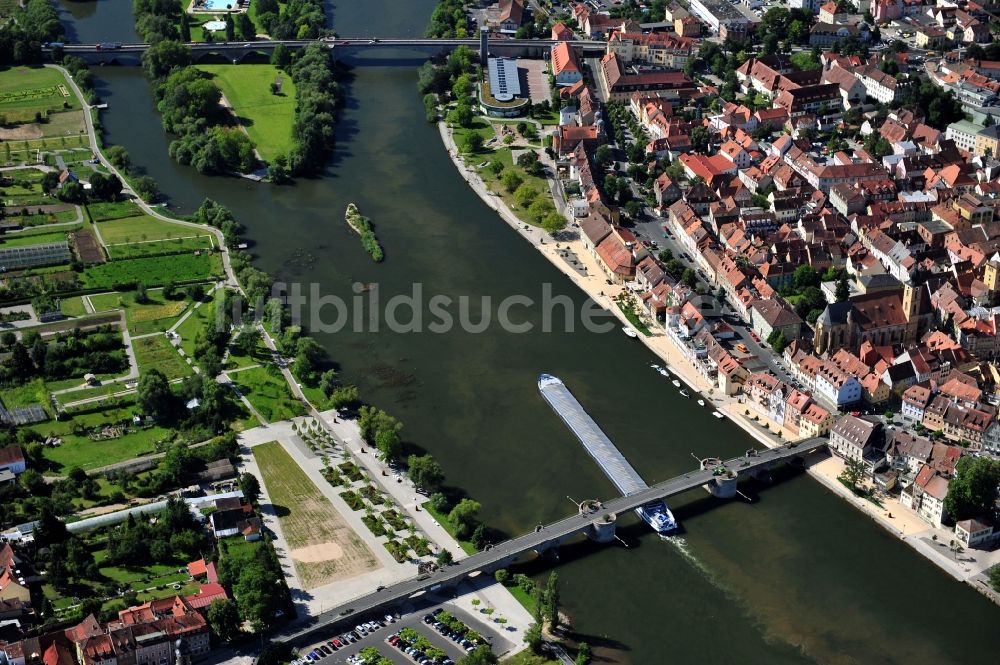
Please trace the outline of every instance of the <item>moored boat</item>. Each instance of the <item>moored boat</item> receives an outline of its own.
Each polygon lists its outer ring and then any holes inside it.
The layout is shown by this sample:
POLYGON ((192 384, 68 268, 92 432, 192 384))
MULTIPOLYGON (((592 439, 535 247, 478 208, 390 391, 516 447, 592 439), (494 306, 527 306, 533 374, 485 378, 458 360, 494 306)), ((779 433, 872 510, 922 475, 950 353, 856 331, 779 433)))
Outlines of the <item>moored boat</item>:
POLYGON ((637 338, 638 334, 633 328, 626 326, 622 327, 622 332, 631 338, 637 338))

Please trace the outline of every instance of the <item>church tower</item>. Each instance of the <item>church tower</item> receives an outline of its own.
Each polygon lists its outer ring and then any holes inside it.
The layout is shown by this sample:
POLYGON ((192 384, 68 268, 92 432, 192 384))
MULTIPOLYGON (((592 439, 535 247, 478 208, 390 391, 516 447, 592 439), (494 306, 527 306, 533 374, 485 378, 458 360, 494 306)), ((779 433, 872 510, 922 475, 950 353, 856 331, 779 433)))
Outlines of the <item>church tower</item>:
POLYGON ((907 280, 903 285, 902 305, 907 324, 904 339, 904 343, 909 344, 914 343, 918 337, 920 320, 919 316, 923 287, 915 286, 911 280, 907 280))

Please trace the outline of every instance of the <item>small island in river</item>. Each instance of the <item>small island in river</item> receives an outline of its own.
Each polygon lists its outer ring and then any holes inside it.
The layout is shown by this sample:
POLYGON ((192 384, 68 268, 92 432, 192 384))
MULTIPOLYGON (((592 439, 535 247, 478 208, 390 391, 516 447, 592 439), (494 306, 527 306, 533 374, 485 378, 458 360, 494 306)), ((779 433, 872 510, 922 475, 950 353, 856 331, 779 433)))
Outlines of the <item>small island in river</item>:
POLYGON ((372 224, 369 218, 361 215, 357 207, 354 203, 350 203, 347 207, 345 215, 345 219, 348 224, 361 238, 363 247, 371 256, 375 262, 381 262, 384 257, 384 252, 375 235, 372 224))

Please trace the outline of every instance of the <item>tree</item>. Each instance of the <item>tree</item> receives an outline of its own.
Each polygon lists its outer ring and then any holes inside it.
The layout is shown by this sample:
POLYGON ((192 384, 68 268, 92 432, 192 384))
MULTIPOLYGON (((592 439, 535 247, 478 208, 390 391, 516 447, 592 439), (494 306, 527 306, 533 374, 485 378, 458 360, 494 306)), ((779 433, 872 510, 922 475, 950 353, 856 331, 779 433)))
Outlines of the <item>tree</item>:
POLYGON ((541 654, 543 643, 540 624, 532 623, 525 632, 524 641, 529 647, 533 653, 537 655, 541 654))
POLYGON ((54 170, 43 173, 41 181, 41 187, 43 192, 48 193, 57 189, 59 185, 59 172, 54 170))
MULTIPOLYGON (((415 455, 410 455, 407 461, 408 475, 415 485, 425 491, 433 492, 439 489, 445 478, 444 473, 439 463, 430 455, 419 456, 415 455)), ((437 505, 434 510, 438 510, 437 505)))
POLYGON ((377 432, 375 438, 376 446, 383 461, 388 462, 396 462, 402 455, 402 442, 398 431, 394 429, 382 429, 377 432))
POLYGON ((239 335, 233 343, 233 349, 242 356, 252 356, 256 350, 261 338, 261 333, 255 326, 246 326, 241 330, 239 335))
POLYGON ((256 36, 256 30, 254 25, 248 14, 245 12, 241 12, 235 16, 235 24, 236 32, 241 40, 248 41, 254 40, 256 36))
POLYGON ((478 513, 481 507, 479 503, 471 499, 463 498, 450 512, 448 517, 450 522, 454 525, 457 538, 462 539, 467 538, 478 523, 478 513))
POLYGON ((548 622, 550 632, 559 627, 559 613, 560 601, 558 587, 558 572, 552 572, 549 576, 544 594, 544 609, 545 617, 548 622))
POLYGON ((771 334, 768 336, 767 340, 775 352, 780 354, 789 343, 782 331, 778 330, 772 330, 771 334))
POLYGON ((227 42, 231 42, 235 40, 235 24, 231 12, 227 12, 224 17, 225 29, 225 37, 227 42))
POLYGON ((463 144, 463 151, 470 153, 475 153, 482 149, 484 142, 483 136, 477 132, 471 132, 465 136, 463 144))
POLYGON ((435 492, 430 497, 429 501, 432 509, 436 512, 441 514, 445 514, 449 511, 450 507, 447 496, 440 492, 435 492))
POLYGON ((148 77, 154 81, 162 81, 174 70, 184 68, 191 64, 191 55, 190 48, 186 45, 174 40, 164 40, 149 46, 142 57, 143 67, 148 77))
POLYGON ((446 548, 442 548, 437 555, 436 560, 439 566, 445 566, 450 565, 453 561, 453 557, 450 551, 446 548))
POLYGON ((696 275, 694 271, 690 268, 685 268, 682 274, 681 281, 688 286, 693 288, 696 283, 696 275))
POLYGON ((136 285, 136 291, 134 296, 136 303, 141 304, 147 304, 150 302, 145 285, 141 282, 136 285))
POLYGON ((239 478, 240 488, 245 498, 251 503, 256 503, 260 494, 260 486, 259 481, 255 475, 249 472, 243 472, 239 478))
POLYGON ((229 641, 238 635, 240 619, 238 609, 235 602, 231 599, 221 600, 217 599, 210 604, 207 614, 207 620, 214 634, 224 641, 229 641))
POLYGON ((494 577, 499 584, 505 584, 509 578, 509 570, 502 568, 495 571, 494 577))
POLYGON ((57 196, 61 201, 76 203, 84 202, 85 197, 85 191, 80 183, 74 180, 67 180, 58 191, 57 196))
POLYGON ((1000 563, 990 568, 987 572, 987 576, 991 586, 995 591, 1000 592, 1000 563))
POLYGON ((961 457, 957 463, 955 478, 950 481, 948 491, 944 503, 944 507, 950 517, 957 521, 991 514, 997 497, 997 488, 1000 483, 1000 461, 984 457, 961 457))
POLYGON ((835 292, 835 297, 837 302, 844 302, 848 300, 850 293, 849 285, 846 276, 843 276, 838 280, 835 292))
POLYGON ((128 171, 131 166, 130 156, 124 146, 118 145, 113 145, 105 151, 105 154, 111 164, 124 171, 128 171))
POLYGON ((89 196, 92 200, 105 201, 114 201, 121 192, 123 188, 122 184, 118 177, 112 174, 106 174, 96 173, 91 176, 90 181, 91 188, 89 196))
POLYGON ((793 279, 795 287, 800 290, 809 287, 818 287, 820 283, 820 277, 815 269, 808 265, 800 265, 795 270, 793 274, 793 279))
POLYGON ((273 50, 271 55, 270 64, 283 70, 287 69, 291 62, 292 54, 289 48, 283 43, 278 43, 273 50))
POLYGON ((472 126, 474 118, 474 113, 470 104, 466 100, 464 103, 460 102, 454 109, 449 112, 446 119, 451 124, 464 128, 468 128, 472 126))
POLYGON ((320 377, 319 387, 325 396, 329 397, 341 385, 336 370, 331 369, 324 372, 320 377))
POLYGON ((438 97, 436 93, 428 92, 423 96, 423 103, 425 111, 425 117, 428 122, 436 122, 438 118, 438 97))
POLYGON ((517 204, 523 207, 529 206, 535 199, 537 195, 537 191, 532 186, 527 183, 524 183, 519 186, 513 194, 513 198, 517 204))
POLYGON ((600 145, 595 152, 595 160, 603 169, 610 165, 613 159, 612 152, 608 145, 600 145))
POLYGON ((495 665, 499 662, 498 658, 493 652, 489 645, 480 645, 458 660, 456 665, 495 665))
POLYGON ((155 201, 159 192, 157 182, 150 176, 145 175, 137 178, 133 181, 133 187, 142 200, 148 203, 155 201))
POLYGON ((578 647, 575 661, 575 665, 587 665, 591 662, 592 656, 589 645, 585 642, 581 642, 578 647))
POLYGON ((470 541, 477 550, 483 550, 488 542, 487 534, 485 525, 480 523, 475 529, 470 537, 470 541))
POLYGON ((859 460, 850 459, 845 461, 845 467, 843 472, 837 477, 843 482, 849 486, 852 490, 857 491, 859 482, 864 478, 865 471, 865 467, 863 462, 859 460))
POLYGON ((512 193, 520 187, 523 182, 523 178, 519 174, 514 171, 505 171, 500 177, 500 182, 508 193, 512 193))
POLYGON ((544 230, 551 235, 553 235, 563 230, 566 226, 567 222, 564 216, 556 212, 548 213, 542 218, 541 225, 544 230))
POLYGON ((137 403, 143 413, 157 419, 163 418, 169 414, 173 406, 174 398, 166 378, 159 370, 151 369, 140 377, 137 389, 137 403))
POLYGON ((695 152, 703 153, 707 153, 709 145, 709 138, 708 130, 704 127, 699 125, 693 128, 690 136, 692 148, 695 152))

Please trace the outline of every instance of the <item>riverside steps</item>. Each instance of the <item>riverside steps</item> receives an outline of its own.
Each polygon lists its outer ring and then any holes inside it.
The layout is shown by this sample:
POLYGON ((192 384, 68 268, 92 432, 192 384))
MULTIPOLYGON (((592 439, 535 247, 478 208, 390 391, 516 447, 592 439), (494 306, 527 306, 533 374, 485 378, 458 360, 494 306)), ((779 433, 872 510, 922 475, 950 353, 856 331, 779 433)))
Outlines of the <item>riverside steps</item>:
POLYGON ((815 438, 761 451, 749 451, 744 455, 712 464, 702 464, 699 469, 605 502, 595 501, 582 503, 577 514, 547 525, 539 525, 534 531, 490 547, 434 572, 416 576, 351 600, 296 625, 295 630, 273 636, 275 641, 301 646, 326 636, 341 623, 355 623, 367 615, 374 615, 385 608, 408 603, 415 604, 428 591, 451 590, 466 581, 473 582, 479 577, 529 558, 582 534, 591 535, 595 522, 610 521, 612 527, 618 515, 710 483, 719 476, 720 466, 743 477, 776 464, 810 454, 827 446, 828 439, 815 438))

